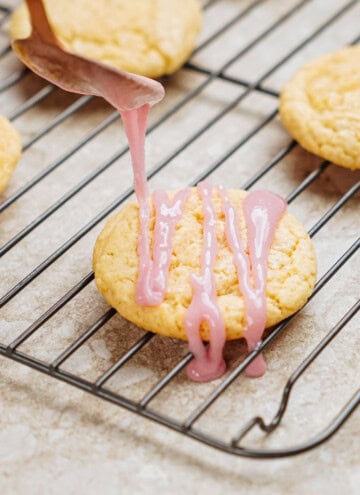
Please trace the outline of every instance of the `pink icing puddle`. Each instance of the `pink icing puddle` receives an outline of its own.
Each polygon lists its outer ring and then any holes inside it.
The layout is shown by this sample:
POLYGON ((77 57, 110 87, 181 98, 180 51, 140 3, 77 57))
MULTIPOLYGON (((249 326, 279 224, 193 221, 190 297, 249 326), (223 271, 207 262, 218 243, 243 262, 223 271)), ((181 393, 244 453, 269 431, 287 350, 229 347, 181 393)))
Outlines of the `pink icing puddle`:
MULTIPOLYGON (((266 294, 267 260, 277 225, 286 208, 286 202, 280 197, 268 191, 258 191, 250 192, 246 197, 243 204, 243 208, 248 234, 248 243, 249 257, 245 252, 239 233, 237 213, 223 187, 219 187, 223 199, 226 222, 225 229, 228 243, 233 253, 234 262, 237 270, 239 286, 245 300, 246 324, 244 335, 250 352, 260 344, 266 324, 266 294)), ((259 355, 246 369, 246 375, 253 377, 262 376, 266 370, 266 364, 263 356, 259 355)))
POLYGON ((203 201, 204 219, 204 231, 203 236, 204 240, 201 264, 201 275, 191 275, 191 282, 193 289, 193 296, 192 301, 185 314, 185 327, 189 342, 189 347, 194 356, 187 368, 188 377, 195 381, 208 381, 218 378, 224 373, 226 367, 223 357, 223 349, 226 337, 225 326, 217 301, 215 282, 213 273, 216 259, 217 249, 215 213, 211 198, 211 188, 204 182, 198 185, 198 189, 203 201), (210 329, 210 346, 206 348, 201 339, 199 333, 200 326, 205 320, 208 324, 210 329))

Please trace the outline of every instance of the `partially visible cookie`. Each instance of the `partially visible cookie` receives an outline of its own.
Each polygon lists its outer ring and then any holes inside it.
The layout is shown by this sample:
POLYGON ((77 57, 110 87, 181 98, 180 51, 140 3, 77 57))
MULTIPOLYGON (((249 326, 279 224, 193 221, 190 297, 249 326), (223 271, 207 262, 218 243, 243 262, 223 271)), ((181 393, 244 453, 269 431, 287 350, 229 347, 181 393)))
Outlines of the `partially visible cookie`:
MULTIPOLYGON (((90 0, 44 0, 49 19, 55 33, 62 44, 70 51, 130 72, 154 78, 174 72, 183 65, 193 50, 201 26, 202 16, 201 9, 197 0, 114 0, 110 1, 90 0)), ((10 27, 11 39, 27 38, 31 31, 29 15, 26 5, 22 4, 12 16, 10 27)))
POLYGON ((346 48, 331 54, 326 55, 304 66, 285 86, 281 94, 280 107, 280 115, 284 124, 292 136, 306 149, 338 165, 352 169, 360 169, 360 45, 346 48))
MULTIPOLYGON (((203 205, 197 189, 193 189, 185 204, 183 215, 176 229, 173 239, 173 249, 170 266, 168 288, 164 301, 157 307, 143 307, 136 304, 135 292, 138 275, 139 258, 137 252, 137 245, 139 233, 139 206, 134 203, 127 205, 109 221, 99 236, 95 246, 93 262, 97 286, 106 299, 121 315, 137 325, 151 331, 172 337, 187 339, 184 327, 184 315, 191 302, 192 290, 190 283, 190 274, 200 273, 201 255, 203 240, 203 205)), ((290 214, 286 212, 279 223, 271 248, 268 263, 267 289, 266 293, 267 327, 272 326, 300 309, 308 299, 314 287, 316 272, 316 260, 313 246, 303 226, 290 214)), ((218 253, 214 272, 217 294, 217 300, 225 322, 227 339, 236 339, 243 336, 245 320, 244 298, 240 292, 232 254, 227 243, 224 230, 225 224, 222 200, 215 188, 212 197, 216 213, 218 253)), ((242 203, 247 193, 239 190, 230 190, 228 194, 239 214, 239 223, 243 244, 247 244, 247 233, 242 212, 242 203)), ((204 341, 209 339, 209 328, 205 325, 199 330, 204 341)), ((154 217, 151 219, 151 237, 154 229, 154 217)))
POLYGON ((0 116, 0 193, 5 189, 21 156, 21 151, 22 147, 20 137, 18 132, 6 118, 0 116))

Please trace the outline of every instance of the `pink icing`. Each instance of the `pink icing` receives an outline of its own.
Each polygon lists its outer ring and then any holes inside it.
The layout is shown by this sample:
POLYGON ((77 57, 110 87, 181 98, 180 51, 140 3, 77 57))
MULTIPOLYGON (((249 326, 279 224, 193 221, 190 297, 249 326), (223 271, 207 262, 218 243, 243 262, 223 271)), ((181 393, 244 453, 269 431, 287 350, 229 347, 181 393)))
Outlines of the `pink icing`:
MULTIPOLYGON (((153 196, 155 212, 155 224, 153 246, 151 251, 149 237, 151 213, 145 166, 145 139, 147 119, 150 106, 144 105, 138 109, 121 112, 129 143, 134 173, 134 184, 140 212, 140 233, 138 241, 138 251, 140 260, 136 294, 136 302, 142 306, 155 306, 161 304, 166 294, 169 269, 172 251, 172 236, 183 213, 184 205, 190 191, 187 189, 177 192, 172 200, 165 191, 156 191, 153 196)), ((282 198, 268 191, 257 191, 249 193, 244 200, 243 209, 248 235, 248 256, 243 247, 239 231, 237 213, 225 190, 220 186, 219 190, 223 200, 225 217, 225 229, 227 241, 233 253, 234 262, 237 270, 239 286, 245 301, 246 325, 244 335, 250 352, 260 344, 266 323, 266 294, 267 260, 277 224, 286 209, 286 203, 282 198)), ((204 182, 197 187, 203 202, 204 217, 203 248, 201 263, 201 273, 190 277, 193 293, 192 301, 185 314, 185 328, 189 342, 189 347, 194 356, 187 368, 187 374, 193 381, 209 381, 217 378, 225 372, 223 352, 226 337, 225 324, 218 304, 214 276, 214 269, 217 251, 216 230, 216 218, 211 196, 212 188, 204 182), (208 324, 210 332, 210 342, 208 348, 203 344, 199 331, 203 322, 208 324)), ((246 369, 247 375, 255 377, 262 375, 266 369, 266 363, 260 354, 246 369)))
MULTIPOLYGON (((145 139, 147 118, 150 106, 146 105, 141 108, 121 113, 129 143, 133 167, 135 192, 139 203, 140 217, 140 232, 138 241, 139 265, 139 273, 136 290, 136 303, 142 306, 155 306, 161 304, 166 294, 169 265, 172 252, 171 238, 177 223, 182 216, 184 204, 190 191, 187 189, 177 192, 171 203, 166 191, 155 191, 153 198, 156 215, 156 220, 152 256, 150 250, 149 229, 151 215, 145 168, 145 139)), ((191 282, 194 292, 192 301, 185 315, 185 328, 188 336, 189 347, 196 358, 188 365, 187 374, 193 381, 209 381, 221 376, 225 369, 225 363, 222 356, 222 352, 225 341, 225 327, 221 313, 218 307, 213 272, 217 249, 215 223, 215 214, 211 199, 211 190, 205 182, 197 186, 204 203, 204 246, 201 275, 192 275, 191 282), (209 324, 211 337, 210 346, 206 349, 199 335, 200 324, 205 321, 209 324)))
MULTIPOLYGON (((129 144, 133 168, 135 192, 138 200, 141 207, 145 208, 148 203, 148 193, 147 180, 145 166, 145 141, 147 122, 150 106, 151 105, 145 105, 139 108, 127 111, 121 111, 121 116, 123 121, 129 144)), ((146 234, 147 230, 142 233, 146 234)))
POLYGON ((225 364, 222 353, 226 338, 225 327, 221 312, 218 306, 214 275, 214 269, 217 251, 215 211, 212 202, 211 195, 212 189, 204 182, 198 185, 198 190, 202 198, 204 214, 203 249, 201 263, 201 275, 191 275, 191 282, 193 289, 193 296, 192 301, 185 314, 185 327, 188 338, 190 351, 194 354, 194 358, 187 367, 187 374, 193 381, 209 381, 220 377, 225 371, 225 364), (207 321, 210 331, 210 342, 209 347, 205 347, 199 335, 200 324, 207 321))
MULTIPOLYGON (((171 201, 166 191, 160 190, 154 192, 153 198, 156 214, 156 219, 154 240, 153 247, 153 261, 148 264, 153 268, 150 271, 150 284, 154 296, 153 305, 160 304, 163 300, 167 289, 168 275, 172 251, 172 238, 177 224, 182 216, 185 202, 190 193, 190 189, 185 189, 177 192, 171 201)), ((137 297, 138 305, 145 292, 144 287, 141 283, 141 272, 140 272, 137 297)))
POLYGON ((164 299, 167 287, 168 274, 172 250, 172 236, 176 226, 183 214, 183 208, 190 191, 186 189, 177 192, 171 201, 166 191, 155 191, 153 198, 156 222, 152 253, 150 251, 149 229, 151 212, 150 208, 145 167, 145 139, 147 118, 150 106, 146 105, 138 109, 121 113, 129 143, 134 174, 134 188, 139 203, 140 217, 140 233, 138 241, 138 251, 140 260, 136 294, 136 303, 142 306, 155 306, 160 304, 164 299))
MULTIPOLYGON (((139 237, 138 250, 140 259, 139 274, 137 285, 136 300, 137 304, 144 306, 155 306, 160 304, 164 299, 167 287, 168 275, 172 251, 172 236, 176 226, 182 216, 184 204, 189 193, 189 190, 185 190, 178 191, 172 201, 170 199, 166 191, 155 191, 153 197, 156 215, 155 232, 154 237, 152 258, 151 260, 150 255, 148 235, 144 235, 144 230, 139 237)), ((146 205, 139 214, 143 219, 146 215, 145 225, 149 225, 149 209, 146 205)))
MULTIPOLYGON (((250 352, 260 344, 266 323, 266 293, 267 261, 271 245, 277 225, 286 208, 286 202, 278 196, 268 191, 258 191, 250 192, 246 197, 243 204, 243 208, 248 235, 248 245, 249 255, 246 254, 240 237, 237 214, 225 190, 221 186, 220 191, 223 199, 226 221, 225 230, 228 243, 233 253, 233 257, 238 275, 239 286, 245 300, 246 324, 244 335, 250 352)), ((261 354, 246 369, 247 376, 255 377, 262 376, 266 369, 266 364, 261 354)))

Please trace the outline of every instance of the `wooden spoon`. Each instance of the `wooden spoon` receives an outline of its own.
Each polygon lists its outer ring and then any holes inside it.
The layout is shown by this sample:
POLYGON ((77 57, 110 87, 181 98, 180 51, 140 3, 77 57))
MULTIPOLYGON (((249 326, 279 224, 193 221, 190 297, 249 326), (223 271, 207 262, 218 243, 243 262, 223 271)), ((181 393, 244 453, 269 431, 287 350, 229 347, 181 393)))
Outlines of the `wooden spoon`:
POLYGON ((163 86, 158 82, 148 78, 112 68, 106 65, 66 51, 60 44, 55 35, 48 20, 42 0, 26 0, 31 19, 32 31, 30 37, 12 41, 12 47, 22 61, 34 72, 45 79, 67 91, 87 95, 101 96, 121 112, 137 109, 146 105, 153 105, 159 102, 164 96, 165 92, 163 86))

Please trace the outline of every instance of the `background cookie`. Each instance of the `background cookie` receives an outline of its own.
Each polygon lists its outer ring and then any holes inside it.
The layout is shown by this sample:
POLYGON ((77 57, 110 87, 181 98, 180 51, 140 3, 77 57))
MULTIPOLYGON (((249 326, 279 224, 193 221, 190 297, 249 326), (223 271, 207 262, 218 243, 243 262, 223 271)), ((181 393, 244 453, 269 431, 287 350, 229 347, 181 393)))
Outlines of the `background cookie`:
MULTIPOLYGON (((184 327, 184 314, 191 301, 192 291, 190 284, 190 274, 200 272, 200 261, 203 238, 203 214, 202 203, 197 190, 193 189, 185 205, 184 214, 178 225, 173 240, 173 252, 170 266, 168 292, 163 303, 157 307, 141 307, 135 303, 135 292, 138 270, 137 242, 139 231, 139 212, 137 204, 126 205, 119 213, 108 222, 96 242, 94 253, 94 269, 97 286, 110 305, 116 308, 121 315, 139 326, 151 331, 173 337, 187 339, 184 327)), ((316 264, 314 249, 308 236, 301 224, 287 212, 280 222, 273 242, 268 262, 267 301, 267 326, 272 326, 301 308, 311 293, 315 282, 316 264)), ((243 334, 245 320, 244 301, 238 287, 237 276, 233 262, 232 254, 225 241, 223 205, 220 197, 215 190, 213 196, 217 218, 218 257, 214 272, 218 297, 218 303, 224 317, 228 339, 240 338, 243 334)), ((240 213, 242 201, 247 194, 243 191, 230 190, 228 195, 240 213)), ((243 242, 246 243, 246 231, 241 213, 239 217, 243 242)), ((207 340, 209 336, 207 327, 202 327, 201 334, 203 339, 207 340)))
POLYGON ((7 119, 1 116, 0 117, 0 193, 5 189, 20 158, 22 147, 20 137, 17 131, 7 119))
MULTIPOLYGON (((155 78, 176 71, 188 58, 195 45, 196 38, 201 26, 201 10, 196 0, 115 0, 108 2, 94 0, 44 0, 49 18, 56 35, 68 50, 127 71, 155 78)), ((31 30, 27 6, 23 3, 14 13, 11 20, 10 31, 12 39, 29 37, 31 30)))
POLYGON ((353 46, 322 57, 304 66, 286 85, 282 93, 280 103, 280 115, 283 122, 292 136, 306 149, 338 165, 353 169, 360 169, 360 46, 353 46))

